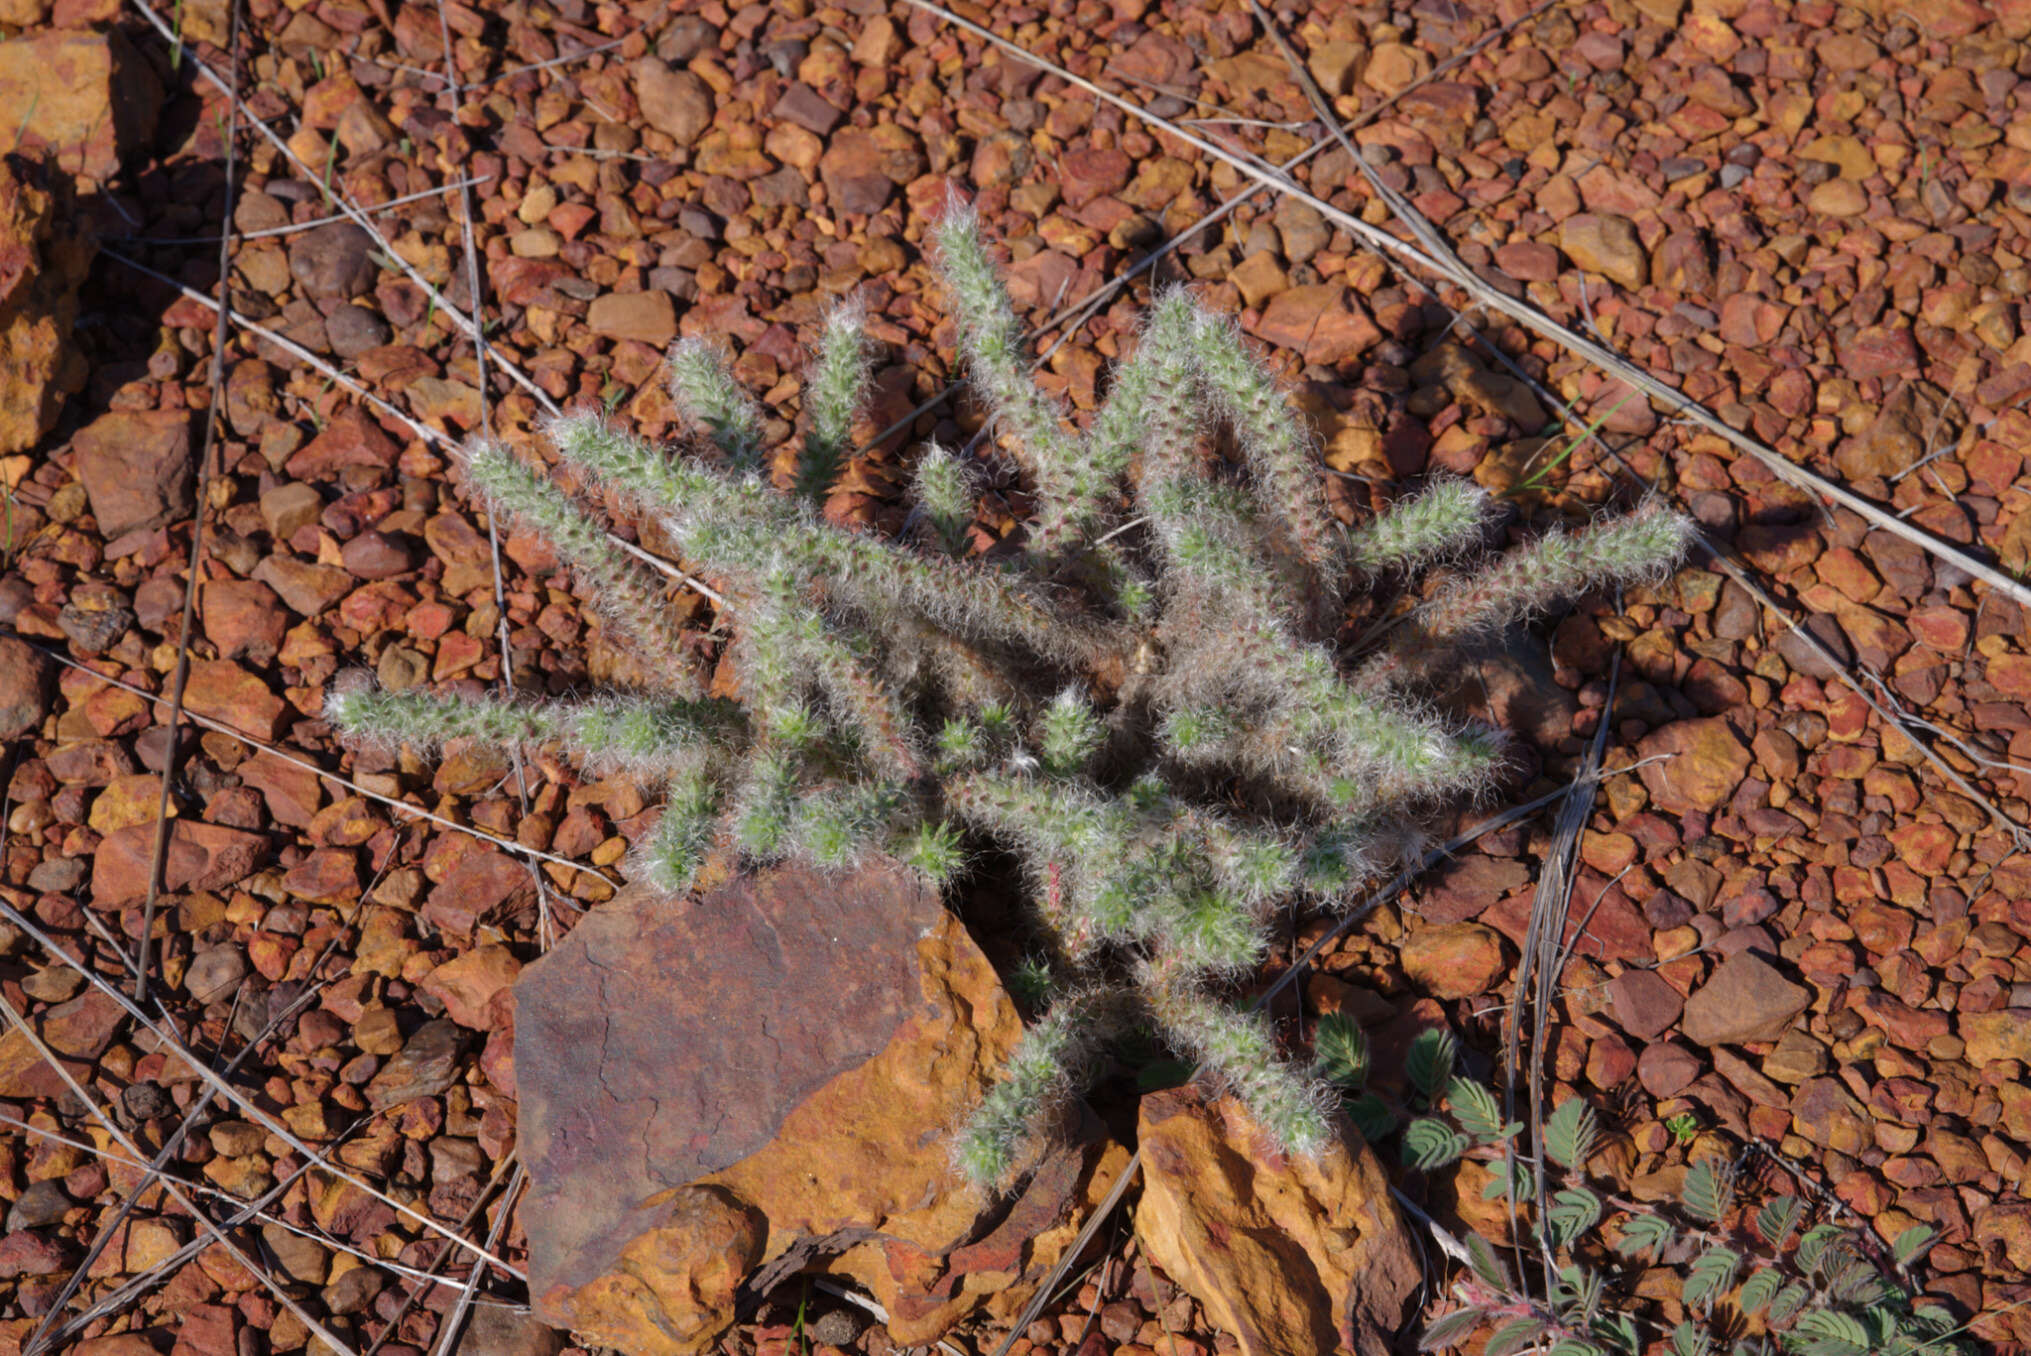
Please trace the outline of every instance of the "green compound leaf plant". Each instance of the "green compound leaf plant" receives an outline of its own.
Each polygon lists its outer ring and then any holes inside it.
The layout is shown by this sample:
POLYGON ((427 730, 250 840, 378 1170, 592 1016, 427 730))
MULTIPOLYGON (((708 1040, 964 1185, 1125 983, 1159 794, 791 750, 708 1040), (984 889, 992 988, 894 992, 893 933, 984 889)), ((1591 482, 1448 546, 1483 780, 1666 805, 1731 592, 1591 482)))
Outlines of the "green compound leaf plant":
POLYGON ((955 1163, 978 1184, 1009 1186, 1110 1033, 1147 1027, 1234 1092, 1285 1151, 1311 1155, 1329 1142, 1331 1093, 1323 1080, 1280 1056, 1272 1027, 1222 994, 1261 961, 1278 911, 1334 908, 1402 853, 1424 808, 1489 788, 1505 757, 1498 733, 1448 720, 1419 695, 1454 647, 1596 586, 1660 579, 1686 548, 1688 523, 1653 503, 1573 532, 1556 530, 1477 567, 1469 559, 1497 523, 1498 506, 1472 484, 1440 479, 1352 531, 1333 517, 1307 425, 1230 323, 1174 289, 1156 297, 1138 342, 1085 431, 1031 377, 1020 328, 971 213, 953 208, 935 234, 966 369, 1036 506, 1023 540, 972 553, 978 491, 967 457, 933 446, 915 460, 910 527, 897 539, 831 524, 821 510, 847 462, 869 372, 866 324, 851 306, 830 318, 804 390, 801 440, 772 475, 763 414, 707 344, 684 341, 670 355, 672 393, 700 434, 688 448, 658 449, 592 413, 566 414, 543 431, 570 472, 648 518, 725 601, 739 700, 708 698, 652 578, 550 477, 492 444, 469 449, 464 471, 492 509, 546 536, 644 656, 665 689, 544 704, 338 687, 327 714, 347 739, 428 746, 463 737, 507 745, 547 744, 666 787, 662 819, 638 847, 638 873, 681 893, 710 857, 753 865, 789 858, 837 869, 885 853, 943 883, 964 869, 969 844, 1014 852, 1030 882, 1039 955, 1023 986, 1049 1003, 954 1144, 955 1163), (1348 656, 1335 643, 1349 589, 1404 588, 1441 564, 1447 572, 1369 653, 1348 656))
MULTIPOLYGON (((1561 1102, 1544 1122, 1538 1154, 1526 1156, 1515 1139, 1523 1127, 1500 1122, 1493 1093, 1460 1077, 1450 1080, 1445 1112, 1423 1115, 1403 1128, 1401 1156, 1411 1170, 1432 1173, 1471 1155, 1493 1169, 1483 1195, 1533 1219, 1537 1247, 1513 1250, 1524 1269, 1513 1275, 1486 1240, 1470 1233, 1450 1306, 1426 1322, 1419 1349, 1438 1352, 1462 1346, 1477 1332, 1488 1331, 1485 1351, 1518 1352, 1533 1345, 1559 1356, 1641 1356, 1661 1342, 1675 1356, 1966 1356, 1965 1326, 1912 1286, 1911 1268, 1937 1237, 1929 1226, 1910 1225, 1885 1249, 1860 1230, 1829 1221, 1799 1231, 1810 1207, 1796 1194, 1775 1195, 1751 1211, 1737 1207, 1730 1171, 1708 1156, 1687 1168, 1677 1203, 1654 1208, 1618 1198, 1588 1176, 1598 1134, 1592 1109, 1576 1098, 1561 1102), (1677 1311, 1664 1325, 1638 1322, 1637 1282, 1659 1266, 1678 1273, 1677 1311)), ((1426 1033, 1425 1068, 1451 1038, 1426 1033)), ((1343 1095, 1360 1095, 1359 1077, 1337 1080, 1343 1095)))

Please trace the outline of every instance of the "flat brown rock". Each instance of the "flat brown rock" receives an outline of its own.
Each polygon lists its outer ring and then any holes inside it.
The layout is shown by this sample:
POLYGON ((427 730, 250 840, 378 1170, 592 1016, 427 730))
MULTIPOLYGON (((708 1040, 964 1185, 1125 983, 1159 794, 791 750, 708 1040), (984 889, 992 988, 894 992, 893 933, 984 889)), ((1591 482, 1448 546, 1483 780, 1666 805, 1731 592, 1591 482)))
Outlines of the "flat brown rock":
POLYGON ((16 165, 0 160, 0 453, 22 451, 35 445, 54 425, 65 398, 83 388, 87 372, 84 356, 71 339, 78 312, 78 290, 88 273, 95 246, 78 232, 59 229, 71 206, 45 174, 36 173, 25 158, 16 165))
POLYGON ((1401 963, 1407 976, 1422 989, 1442 999, 1466 998, 1483 992, 1496 983, 1507 970, 1500 933, 1478 922, 1457 922, 1421 928, 1406 935, 1400 944, 1401 963))
POLYGON ((22 641, 9 637, 0 637, 0 740, 11 740, 39 727, 48 713, 55 666, 44 654, 22 641))
POLYGON ((1642 759, 1663 758, 1643 765, 1640 775, 1659 808, 1674 813, 1717 810, 1724 803, 1750 767, 1751 755, 1727 720, 1719 716, 1706 719, 1675 722, 1645 737, 1637 746, 1642 759))
POLYGON ((687 70, 675 70, 655 57, 642 57, 632 68, 636 95, 645 120, 653 127, 669 136, 681 147, 691 147, 710 124, 714 113, 714 101, 711 89, 699 76, 687 70))
POLYGON ((1214 1324, 1234 1337, 1243 1356, 1283 1356, 1284 1352, 1382 1354, 1390 1350, 1420 1281, 1419 1263, 1388 1192, 1388 1181, 1373 1151, 1349 1128, 1314 1161, 1286 1157, 1269 1145, 1233 1097, 1211 1101, 1190 1086, 1144 1096, 1137 1130, 1145 1165, 1142 1196, 1135 1215, 1136 1235, 1150 1258, 1198 1301, 1214 1324))
POLYGON ((1967 1061, 1978 1068, 2007 1059, 2031 1066, 2031 1009, 2011 1008, 1981 1013, 1964 1013, 1959 1018, 1959 1035, 1965 1043, 1967 1061))
POLYGON ((732 1320, 702 1321, 691 1282, 616 1287, 615 1274, 641 1274, 642 1237, 658 1230, 657 1263, 674 1279, 711 1271, 733 1236, 724 1211, 692 1211, 712 1226, 671 1233, 673 1188, 722 1187, 729 1210, 761 1212, 768 1225, 761 1261, 786 1273, 810 1267, 853 1276, 886 1307, 896 1342, 925 1342, 979 1307, 1006 1317, 1067 1244, 1126 1156, 1089 1130, 1045 1157, 994 1229, 981 1233, 988 1198, 955 1176, 946 1135, 972 1109, 1022 1027, 991 966, 933 892, 896 867, 880 867, 842 878, 792 868, 737 878, 695 902, 631 888, 591 914, 516 983, 515 1064, 520 1100, 519 1143, 533 1186, 521 1216, 529 1233, 532 1295, 539 1315, 637 1353, 697 1352, 732 1320))
POLYGON ((1562 223, 1559 247, 1581 269, 1603 275, 1627 288, 1642 288, 1649 280, 1649 261, 1633 223, 1621 216, 1583 213, 1572 217, 1562 223))
POLYGON ((0 120, 0 154, 30 142, 51 148, 61 169, 86 179, 105 180, 117 173, 123 160, 144 148, 153 138, 164 92, 151 67, 120 32, 46 31, 0 41, 0 108, 13 109, 13 116, 0 120))
POLYGON ((1777 1039, 1811 1000, 1810 992, 1788 981, 1768 963, 1744 950, 1723 961, 1706 983, 1686 999, 1681 1028, 1688 1041, 1707 1046, 1777 1039))
POLYGON ((73 440, 77 469, 101 532, 109 539, 135 529, 161 526, 192 509, 194 453, 191 417, 179 412, 115 410, 101 416, 78 433, 73 440))
MULTIPOLYGON (((206 823, 178 819, 170 827, 163 884, 170 891, 218 889, 243 879, 267 853, 268 843, 262 835, 206 823)), ((94 905, 102 909, 116 908, 146 898, 149 864, 157 826, 152 822, 133 825, 107 834, 94 854, 91 891, 94 905)))

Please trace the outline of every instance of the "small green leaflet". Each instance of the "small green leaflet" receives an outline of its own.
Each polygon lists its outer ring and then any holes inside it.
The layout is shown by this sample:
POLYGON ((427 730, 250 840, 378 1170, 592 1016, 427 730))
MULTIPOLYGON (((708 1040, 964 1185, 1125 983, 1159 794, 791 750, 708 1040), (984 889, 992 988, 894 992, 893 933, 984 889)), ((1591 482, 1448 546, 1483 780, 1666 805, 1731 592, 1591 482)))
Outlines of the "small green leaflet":
POLYGON ((1457 1052, 1457 1044, 1450 1031, 1443 1028, 1427 1028, 1415 1037, 1406 1053, 1405 1066, 1406 1076, 1428 1104, 1435 1101, 1450 1079, 1457 1052))
POLYGON ((1403 1155, 1406 1165, 1428 1172, 1456 1161, 1471 1147, 1471 1142, 1445 1122, 1433 1117, 1424 1117, 1414 1121, 1405 1129, 1403 1140, 1403 1155))
POLYGON ((1689 1322, 1681 1322, 1672 1331, 1670 1341, 1672 1356, 1706 1356, 1709 1340, 1705 1330, 1689 1322))
POLYGON ((1469 1233, 1465 1240, 1471 1268, 1484 1283, 1497 1290, 1506 1293, 1513 1288, 1508 1272, 1496 1256, 1491 1245, 1478 1234, 1469 1233))
POLYGON ((1766 1267, 1757 1270, 1743 1283, 1736 1302, 1745 1316, 1753 1316, 1767 1306, 1775 1298, 1782 1283, 1782 1275, 1774 1269, 1766 1267))
POLYGON ((1672 1240, 1675 1231, 1667 1219, 1658 1215, 1635 1215, 1625 1221, 1622 1234, 1615 1244, 1616 1251, 1624 1256, 1637 1256, 1647 1252, 1661 1252, 1672 1240))
POLYGON ((1600 1349, 1593 1344, 1576 1338, 1565 1338, 1554 1344, 1548 1356, 1601 1356, 1600 1349))
POLYGON ((1935 1231, 1926 1225, 1915 1224, 1900 1233, 1891 1246, 1893 1255, 1899 1267, 1907 1267, 1926 1250, 1935 1238, 1935 1231))
POLYGON ((1843 1231, 1838 1225, 1821 1224, 1807 1231, 1801 1238, 1792 1260, 1796 1266, 1807 1273, 1816 1275, 1824 1264, 1832 1260, 1829 1254, 1837 1255, 1840 1250, 1833 1246, 1841 1239, 1843 1231))
POLYGON ((1448 1084, 1447 1095, 1450 1110, 1461 1126, 1473 1139, 1484 1145, 1497 1143, 1521 1131, 1521 1123, 1504 1123, 1492 1092, 1484 1086, 1464 1078, 1453 1077, 1448 1084))
POLYGON ((1579 1170, 1592 1153, 1596 1136, 1595 1118, 1591 1107, 1576 1097, 1559 1104, 1544 1126, 1545 1148, 1553 1160, 1568 1169, 1579 1170))
POLYGON ((1683 1300, 1689 1306, 1697 1307, 1708 1306, 1730 1285, 1741 1260, 1739 1252, 1717 1247, 1705 1252, 1690 1265, 1683 1287, 1683 1300))
POLYGON ((1329 1081, 1349 1090, 1359 1090, 1365 1083, 1369 1067, 1369 1047, 1366 1034, 1355 1020, 1343 1013, 1331 1013, 1320 1018, 1314 1031, 1314 1051, 1321 1074, 1329 1081))
POLYGON ((1644 1345, 1641 1334, 1633 1318, 1626 1314, 1617 1312, 1598 1315, 1591 1326, 1595 1335, 1613 1344, 1629 1356, 1638 1356, 1644 1345))
POLYGON ((1912 1314, 1914 1320, 1938 1333, 1944 1333, 1956 1330, 1958 1326, 1951 1312, 1938 1305, 1929 1304, 1917 1307, 1912 1314))
POLYGON ((1598 1224, 1602 1213, 1602 1200, 1591 1191, 1583 1187, 1572 1187, 1560 1191, 1552 1197, 1549 1210, 1549 1229, 1556 1247, 1567 1247, 1598 1224))
POLYGON ((1842 1304, 1861 1307, 1873 1306, 1887 1297, 1889 1292, 1874 1266, 1861 1257, 1849 1254, 1844 1246, 1841 1253, 1849 1259, 1834 1269, 1826 1287, 1831 1296, 1842 1304))
POLYGON ((1605 1283, 1601 1276, 1576 1264, 1559 1268, 1556 1279, 1550 1282, 1547 1293, 1555 1309, 1568 1312, 1576 1308, 1584 1314, 1593 1314, 1598 1307, 1605 1283))
POLYGON ((1803 1215, 1803 1203, 1797 1196, 1783 1195, 1770 1200, 1759 1209, 1755 1218, 1755 1230, 1774 1248, 1782 1248, 1803 1215))
POLYGON ((1798 1313, 1810 1298, 1810 1292, 1803 1284, 1795 1282, 1782 1289, 1771 1303, 1769 1310, 1769 1321, 1774 1324, 1782 1324, 1798 1313))
POLYGON ((1843 1353, 1853 1353, 1858 1356, 1869 1351, 1871 1346, 1869 1333, 1860 1320, 1849 1314, 1832 1309, 1815 1309, 1799 1318, 1795 1333, 1814 1339, 1807 1349, 1828 1356, 1839 1356, 1843 1353))
POLYGON ((1483 1189, 1482 1196, 1483 1200, 1495 1200, 1508 1196, 1519 1201, 1532 1198, 1535 1193, 1535 1177, 1530 1167, 1519 1159, 1511 1159, 1502 1165, 1497 1165, 1483 1189))
POLYGON ((1490 1336, 1484 1348, 1483 1356, 1512 1356, 1532 1343, 1545 1327, 1543 1320, 1533 1317, 1526 1317, 1513 1320, 1499 1328, 1490 1336))
POLYGON ((1699 1218, 1711 1223, 1719 1223, 1727 1211, 1732 1192, 1716 1171, 1712 1159, 1703 1159, 1692 1167, 1687 1174, 1682 1191, 1682 1199, 1687 1210, 1699 1218))
POLYGON ((1457 1346, 1475 1331, 1487 1311, 1480 1306, 1471 1306, 1446 1314, 1428 1325, 1419 1343, 1419 1350, 1428 1352, 1457 1346))

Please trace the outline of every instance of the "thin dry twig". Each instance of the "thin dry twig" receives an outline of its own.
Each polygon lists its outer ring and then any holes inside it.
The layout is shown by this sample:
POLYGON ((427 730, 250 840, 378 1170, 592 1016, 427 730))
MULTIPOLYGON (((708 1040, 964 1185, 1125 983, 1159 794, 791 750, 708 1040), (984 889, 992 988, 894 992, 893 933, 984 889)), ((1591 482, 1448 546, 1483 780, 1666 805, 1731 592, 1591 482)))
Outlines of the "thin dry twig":
MULTIPOLYGON (((417 1287, 411 1289, 395 1313, 388 1318, 381 1331, 361 1356, 372 1356, 398 1335, 402 1322, 422 1299, 423 1288, 417 1287)), ((459 1227, 462 1232, 470 1230, 480 1217, 502 1172, 513 1159, 512 1153, 498 1165, 488 1184, 468 1210, 459 1227)), ((444 1284, 438 1276, 453 1255, 450 1243, 443 1243, 424 1271, 416 1274, 421 1278, 440 1285, 444 1284)), ((479 1268, 474 1268, 472 1274, 479 1275, 479 1268)), ((504 1210, 501 1217, 505 1219, 508 1213, 504 1210)))
MULTIPOLYGON (((1134 262, 1127 270, 1079 300, 1045 318, 1024 335, 1024 343, 1034 343, 1054 331, 1074 332, 1139 276, 1150 271, 1198 233, 1230 216, 1240 205, 1274 186, 1265 182, 1252 182, 1166 239, 1161 245, 1134 262)), ((1344 124, 1348 131, 1356 130, 1383 114, 1405 96, 1444 75, 1516 27, 1562 1, 1542 0, 1532 10, 1497 28, 1435 67, 1432 71, 1344 124)), ((910 426, 920 416, 941 406, 964 388, 964 382, 954 380, 892 422, 859 448, 857 454, 864 454, 910 426)), ((1322 137, 1276 168, 1284 174, 1326 150, 1331 143, 1322 137)))
MULTIPOLYGON (((491 350, 482 328, 451 304, 416 266, 396 252, 373 219, 342 195, 332 192, 329 199, 345 217, 373 237, 383 256, 395 265, 482 350, 491 350)), ((246 121, 311 182, 317 182, 323 177, 311 168, 279 133, 249 115, 246 121)), ((550 414, 560 413, 559 407, 541 387, 512 364, 494 355, 496 365, 550 414)), ((192 51, 184 54, 193 69, 233 102, 235 109, 244 108, 238 92, 192 51)), ((130 0, 130 4, 167 42, 176 43, 174 29, 144 0, 130 0)))
MULTIPOLYGON (((510 695, 515 691, 514 665, 497 514, 487 513, 487 529, 493 593, 497 618, 497 643, 500 662, 499 690, 510 695)), ((481 278, 473 231, 474 199, 470 186, 460 187, 462 249, 471 306, 468 328, 473 334, 480 334, 481 278)), ((444 78, 454 111, 463 98, 464 88, 458 74, 445 0, 438 0, 438 15, 445 62, 444 78)), ((490 442, 493 437, 492 406, 487 375, 488 349, 483 342, 474 347, 482 436, 490 442)), ((547 950, 552 928, 550 895, 546 878, 533 862, 524 860, 538 897, 539 943, 547 950)), ((526 818, 530 810, 528 777, 522 748, 514 744, 509 751, 521 813, 526 818)))
MULTIPOLYGON (((45 1334, 62 1313, 104 1249, 115 1240, 115 1230, 166 1173, 166 1167, 217 1095, 209 1088, 195 1100, 144 1170, 143 1179, 125 1194, 49 1305, 24 1346, 30 1351, 39 1350, 45 1334)), ((318 995, 319 989, 306 987, 293 1002, 271 1016, 264 1029, 225 1065, 224 1076, 231 1077, 285 1021, 296 1015, 318 995)), ((336 944, 336 938, 324 949, 327 956, 336 944)))
MULTIPOLYGON (((1727 572, 1774 612, 1853 690, 1884 720, 1899 730, 1956 789, 1978 803, 2021 850, 2031 850, 2031 829, 2010 818, 1912 729, 1910 724, 1875 699, 1822 644, 1772 601, 1765 591, 1749 582, 1747 573, 1701 530, 1694 539, 1727 572)), ((1417 208, 1383 181, 1342 135, 1340 139, 1375 192, 1437 259, 1449 261, 1442 273, 1461 285, 1478 304, 1488 297, 1502 298, 1462 265, 1446 242, 1417 208)), ((1323 118, 1327 113, 1322 92, 1256 1, 1248 1, 1275 40, 1313 105, 1323 118)), ((1549 403, 1566 423, 1576 422, 1577 416, 1568 404, 1521 368, 1495 344, 1483 344, 1509 370, 1549 403)), ((1585 436, 1595 439, 1627 476, 1642 482, 1619 449, 1597 439, 1594 427, 1588 424, 1585 436)), ((1611 354, 1616 375, 1638 370, 1611 354)), ((1442 306, 1450 307, 1429 284, 1418 284, 1442 306)), ((1694 417, 1694 408, 1681 411, 1681 417, 1694 417)))
MULTIPOLYGON (((436 1356, 452 1356, 453 1349, 477 1294, 483 1271, 476 1267, 471 1269, 464 1286, 450 1313, 445 1316, 439 1327, 436 1356)), ((499 1239, 512 1215, 516 1200, 527 1180, 525 1166, 516 1161, 513 1173, 489 1230, 485 1246, 490 1250, 498 1246, 499 1239)), ((394 1331, 396 1325, 390 1323, 387 1330, 394 1331)))
MULTIPOLYGON (((443 194, 491 182, 492 174, 456 180, 446 185, 420 190, 365 207, 363 211, 374 215, 443 194)), ((241 242, 291 235, 349 219, 342 213, 334 213, 302 222, 238 233, 237 237, 241 242)), ((143 237, 135 236, 115 236, 110 238, 129 245, 144 247, 170 247, 186 245, 219 245, 222 236, 143 237)))
MULTIPOLYGON (((183 720, 198 583, 203 561, 204 530, 215 466, 220 456, 217 439, 224 408, 225 351, 229 332, 225 307, 216 312, 203 437, 198 460, 198 484, 194 504, 187 574, 179 626, 176 662, 170 686, 169 740, 164 758, 149 865, 134 980, 134 996, 138 1002, 146 998, 154 920, 166 866, 173 780, 180 761, 179 732, 183 720)), ((240 75, 239 46, 242 6, 235 0, 229 0, 227 57, 231 63, 227 92, 231 110, 226 131, 221 233, 218 243, 218 284, 223 297, 229 284, 233 242, 233 193, 238 161, 238 121, 242 107, 238 91, 240 75)))

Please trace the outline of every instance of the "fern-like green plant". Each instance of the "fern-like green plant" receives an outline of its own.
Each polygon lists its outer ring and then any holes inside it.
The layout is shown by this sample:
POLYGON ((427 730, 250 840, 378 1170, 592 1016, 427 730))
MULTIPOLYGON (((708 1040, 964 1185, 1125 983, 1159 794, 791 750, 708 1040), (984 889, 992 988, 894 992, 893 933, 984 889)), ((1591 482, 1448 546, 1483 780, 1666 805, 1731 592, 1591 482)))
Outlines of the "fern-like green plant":
MULTIPOLYGON (((727 602, 738 702, 708 701, 653 581, 611 545, 596 519, 531 463, 484 444, 465 456, 465 476, 493 507, 546 535, 648 657, 664 692, 584 703, 500 703, 336 687, 327 710, 352 740, 544 742, 663 781, 665 813, 638 849, 639 868, 663 889, 681 891, 714 853, 748 864, 793 858, 836 869, 889 853, 943 882, 963 868, 966 842, 994 841, 1025 864, 1044 972, 1025 975, 1030 989, 1057 994, 959 1139, 954 1158, 974 1181, 1007 1184, 1109 1031, 1147 1026, 1239 1095, 1272 1141, 1306 1155, 1329 1142, 1330 1085, 1282 1057, 1272 1027, 1223 995, 1266 954, 1269 920, 1292 907, 1332 909, 1397 856, 1422 808, 1488 787, 1505 759, 1499 735, 1441 717, 1418 693, 1444 647, 1597 585, 1660 579, 1685 548, 1689 524, 1655 503, 1575 532, 1556 530, 1479 568, 1467 561, 1499 509, 1473 485, 1441 479, 1352 531, 1334 519, 1307 426, 1231 325, 1177 290, 1162 293, 1087 430, 1031 379, 1015 316, 971 214, 953 210, 936 231, 938 258, 968 371, 1037 507, 1019 547, 974 557, 975 482, 963 457, 932 447, 916 460, 911 528, 899 540, 830 524, 820 511, 847 462, 868 368, 867 325, 850 309, 829 321, 805 393, 801 440, 784 485, 769 480, 764 416, 709 345, 687 340, 670 354, 672 393, 701 436, 689 450, 665 451, 587 412, 551 421, 546 440, 573 473, 646 516, 727 602), (1379 651, 1350 656, 1334 643, 1349 590, 1403 587, 1436 562, 1451 568, 1379 651), (1236 455, 1215 453, 1223 429, 1236 455)), ((1428 1105, 1446 1094, 1452 1052, 1432 1048, 1421 1084, 1428 1105)))
MULTIPOLYGON (((1543 1208, 1534 1221, 1545 1269, 1534 1290, 1507 1270, 1484 1239, 1468 1237, 1466 1270, 1455 1282, 1451 1303, 1425 1325, 1420 1350, 1449 1350, 1486 1331, 1485 1351, 1516 1353, 1534 1345, 1558 1356, 1640 1356, 1649 1344, 1624 1283, 1647 1265, 1672 1264, 1680 1271, 1683 1318, 1661 1336, 1676 1356, 1872 1356, 1876 1354, 1962 1356, 1969 1350, 1951 1313, 1911 1292, 1908 1272, 1936 1236, 1928 1226, 1911 1226, 1892 1242, 1888 1269, 1859 1232, 1828 1221, 1799 1232, 1809 1207, 1798 1195, 1779 1195, 1761 1203, 1746 1226, 1738 1224, 1731 1174, 1709 1156, 1688 1167, 1675 1210, 1648 1210, 1615 1198, 1589 1179, 1587 1166, 1599 1141, 1594 1112, 1577 1097, 1560 1103, 1545 1120, 1534 1154, 1518 1154, 1519 1124, 1503 1122, 1490 1090, 1455 1076, 1448 1085, 1444 1109, 1411 1121, 1403 1131, 1402 1158, 1413 1171, 1435 1171, 1471 1155, 1497 1168, 1483 1192, 1487 1199, 1543 1208), (1635 1269, 1625 1277, 1612 1274, 1614 1257, 1635 1269)), ((1414 1095, 1433 1100, 1426 1089, 1449 1062, 1435 1058, 1449 1038, 1427 1031, 1407 1063, 1414 1095)))

